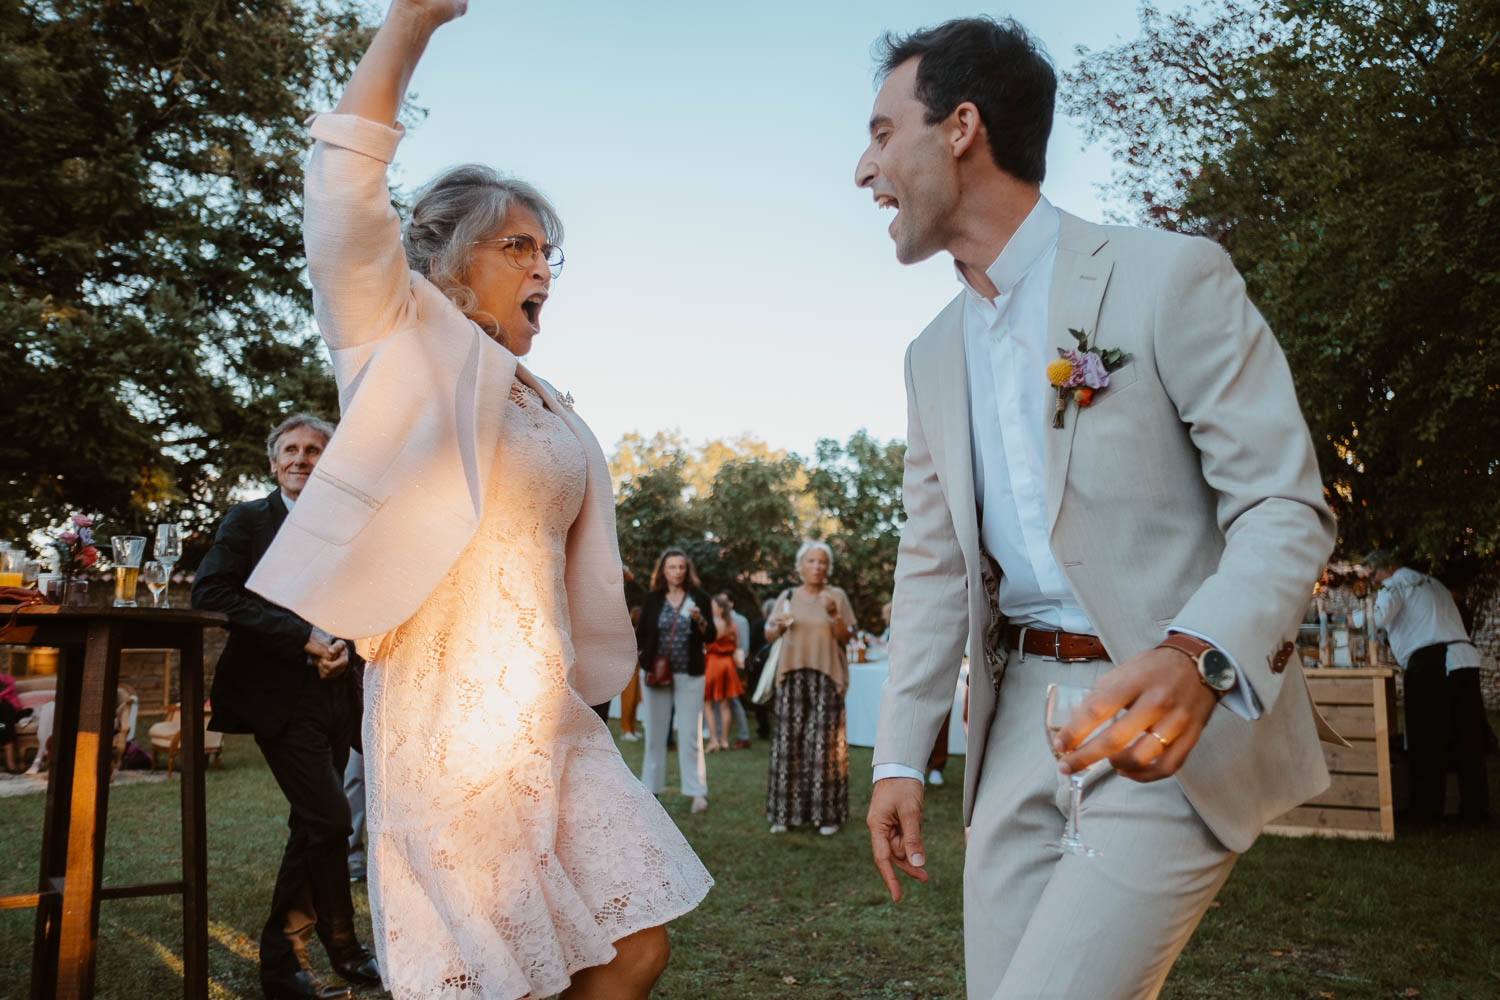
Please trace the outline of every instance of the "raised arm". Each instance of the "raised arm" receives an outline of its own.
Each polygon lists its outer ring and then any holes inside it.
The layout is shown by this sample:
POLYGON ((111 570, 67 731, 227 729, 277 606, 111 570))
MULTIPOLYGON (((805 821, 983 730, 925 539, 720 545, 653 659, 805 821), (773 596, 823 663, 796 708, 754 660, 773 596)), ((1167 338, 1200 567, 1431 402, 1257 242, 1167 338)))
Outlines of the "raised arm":
POLYGON ((309 130, 316 143, 306 171, 304 233, 317 322, 325 340, 334 352, 375 342, 396 329, 412 306, 412 280, 400 239, 400 222, 390 202, 385 172, 403 133, 396 119, 411 76, 434 30, 463 12, 465 0, 395 0, 333 113, 315 116, 309 130))
POLYGON ((462 15, 467 8, 467 0, 394 0, 385 19, 352 76, 336 108, 336 113, 356 116, 393 128, 412 75, 433 32, 443 24, 462 15))

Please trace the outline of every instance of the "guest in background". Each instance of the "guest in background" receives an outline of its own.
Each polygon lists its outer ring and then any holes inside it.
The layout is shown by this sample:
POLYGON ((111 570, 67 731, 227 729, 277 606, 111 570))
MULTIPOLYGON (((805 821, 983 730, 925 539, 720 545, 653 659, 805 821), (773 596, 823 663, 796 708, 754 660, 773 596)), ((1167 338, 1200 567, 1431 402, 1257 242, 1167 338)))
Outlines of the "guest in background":
POLYGON ((381 981, 374 957, 357 938, 347 868, 351 818, 343 778, 351 747, 357 746, 362 702, 361 663, 342 640, 335 639, 292 612, 247 589, 245 584, 298 500, 335 428, 311 414, 297 413, 281 422, 267 437, 269 468, 278 485, 269 495, 230 507, 193 579, 191 606, 229 616, 229 637, 215 670, 211 698, 214 709, 210 729, 252 734, 290 806, 290 832, 272 894, 271 911, 260 938, 260 979, 266 997, 326 1000, 350 997, 349 990, 320 979, 310 965, 309 944, 316 931, 337 974, 358 986, 378 986, 381 981))
POLYGON ((645 743, 641 779, 654 795, 665 792, 666 735, 674 708, 682 795, 692 797, 691 812, 706 811, 708 790, 702 732, 704 708, 705 646, 715 640, 715 627, 704 611, 712 602, 703 590, 689 557, 682 549, 671 548, 663 552, 651 577, 651 589, 644 602, 637 632, 638 661, 648 671, 658 655, 668 657, 673 682, 667 686, 642 686, 645 712, 645 743))
POLYGON ((350 882, 364 881, 367 873, 366 844, 366 820, 364 757, 358 750, 351 749, 344 773, 344 793, 350 809, 351 831, 348 842, 349 851, 347 863, 350 882))
MULTIPOLYGON (((760 616, 749 624, 749 648, 747 658, 746 683, 749 690, 754 691, 757 686, 772 644, 766 637, 766 624, 776 602, 773 597, 762 602, 760 616)), ((771 706, 767 704, 752 704, 751 708, 757 720, 757 736, 761 739, 769 739, 771 732, 771 706)))
POLYGON ((713 622, 716 634, 712 642, 705 647, 705 700, 710 741, 708 752, 730 749, 728 736, 731 702, 736 704, 744 689, 737 670, 739 632, 730 616, 731 606, 722 594, 713 598, 713 622))
MULTIPOLYGON (((750 625, 746 617, 736 611, 732 596, 724 591, 714 596, 716 601, 723 601, 728 610, 728 616, 737 631, 737 654, 735 658, 735 666, 742 676, 747 667, 751 632, 750 625)), ((727 747, 732 750, 748 749, 750 733, 744 702, 745 694, 743 680, 741 684, 742 695, 730 699, 728 704, 736 729, 736 740, 727 747)))
POLYGON ((1484 709, 1479 682, 1480 654, 1469 638, 1452 595, 1440 581, 1403 565, 1397 552, 1378 548, 1364 559, 1379 587, 1375 601, 1374 626, 1387 632, 1390 648, 1404 672, 1405 723, 1412 775, 1412 819, 1434 824, 1443 818, 1446 796, 1446 775, 1450 758, 1457 763, 1461 820, 1475 824, 1487 821, 1489 810, 1484 709))
MULTIPOLYGON (((16 756, 16 724, 30 714, 32 710, 24 708, 16 691, 15 678, 5 673, 0 673, 0 744, 3 744, 6 770, 12 774, 20 773, 21 769, 16 756)), ((40 750, 37 756, 41 756, 40 750)))
POLYGON ((789 592, 789 606, 776 606, 764 629, 767 640, 785 639, 778 659, 774 705, 776 728, 771 750, 766 813, 772 833, 785 832, 789 826, 815 824, 823 835, 835 834, 848 817, 848 764, 844 696, 849 682, 845 645, 855 630, 856 619, 845 592, 827 582, 833 565, 831 549, 823 542, 805 542, 797 555, 797 570, 803 583, 789 592))
MULTIPOLYGON (((620 720, 621 740, 625 742, 636 742, 642 738, 637 726, 637 714, 641 699, 640 673, 638 669, 631 677, 620 696, 621 711, 620 720)), ((642 609, 642 605, 632 605, 629 610, 632 629, 638 631, 642 609)))

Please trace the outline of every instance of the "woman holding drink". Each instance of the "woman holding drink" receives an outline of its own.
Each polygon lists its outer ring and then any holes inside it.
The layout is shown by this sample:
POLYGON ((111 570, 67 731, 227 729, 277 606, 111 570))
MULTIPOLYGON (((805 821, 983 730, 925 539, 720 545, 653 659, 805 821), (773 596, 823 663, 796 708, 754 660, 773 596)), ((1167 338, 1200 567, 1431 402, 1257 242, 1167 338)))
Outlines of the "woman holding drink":
POLYGON ((589 707, 618 694, 635 665, 635 646, 625 606, 608 471, 599 444, 566 402, 517 362, 541 330, 541 315, 562 257, 559 216, 537 189, 478 165, 450 169, 422 190, 402 231, 384 177, 403 132, 395 119, 415 66, 434 30, 464 13, 463 0, 396 0, 333 113, 314 117, 305 202, 306 247, 319 327, 332 353, 344 418, 248 586, 332 633, 355 636, 366 655, 364 722, 370 903, 381 974, 396 999, 646 998, 667 962, 666 923, 698 905, 712 881, 669 818, 625 766, 604 723, 589 707))

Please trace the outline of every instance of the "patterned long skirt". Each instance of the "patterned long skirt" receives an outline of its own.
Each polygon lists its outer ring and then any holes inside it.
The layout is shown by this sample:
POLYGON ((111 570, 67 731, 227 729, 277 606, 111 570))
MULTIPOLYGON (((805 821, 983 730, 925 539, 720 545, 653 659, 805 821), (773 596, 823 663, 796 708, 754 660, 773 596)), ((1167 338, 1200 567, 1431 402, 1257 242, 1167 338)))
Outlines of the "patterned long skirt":
POLYGON ((806 824, 818 826, 843 825, 848 819, 848 758, 844 699, 831 679, 821 672, 806 669, 789 672, 776 690, 774 702, 775 729, 771 749, 766 811, 769 822, 790 827, 806 824))

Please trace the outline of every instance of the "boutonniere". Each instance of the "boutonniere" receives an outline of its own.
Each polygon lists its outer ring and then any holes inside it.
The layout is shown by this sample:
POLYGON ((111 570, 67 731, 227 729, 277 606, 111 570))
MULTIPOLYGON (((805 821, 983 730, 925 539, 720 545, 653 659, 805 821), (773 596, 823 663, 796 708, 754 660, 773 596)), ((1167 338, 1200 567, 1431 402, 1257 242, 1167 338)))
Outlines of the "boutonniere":
POLYGON ((1130 360, 1130 355, 1117 348, 1101 349, 1097 347, 1089 348, 1087 332, 1070 328, 1069 332, 1078 342, 1078 350, 1058 349, 1059 359, 1047 364, 1046 376, 1050 384, 1056 388, 1058 393, 1053 428, 1064 427, 1064 415, 1069 400, 1081 407, 1091 404, 1096 393, 1109 386, 1109 373, 1118 369, 1130 360))

